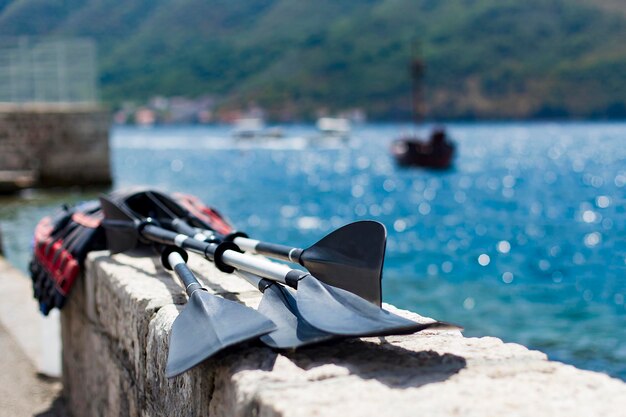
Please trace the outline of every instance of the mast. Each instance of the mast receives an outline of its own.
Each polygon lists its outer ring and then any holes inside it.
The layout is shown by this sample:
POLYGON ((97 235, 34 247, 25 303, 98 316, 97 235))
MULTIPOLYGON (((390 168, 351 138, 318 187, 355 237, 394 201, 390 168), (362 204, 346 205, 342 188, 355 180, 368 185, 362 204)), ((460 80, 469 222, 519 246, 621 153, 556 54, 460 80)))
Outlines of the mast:
POLYGON ((412 92, 411 98, 413 118, 416 124, 419 124, 421 120, 425 117, 423 105, 422 92, 422 82, 425 71, 425 65, 423 59, 416 57, 412 59, 410 66, 410 72, 412 92))

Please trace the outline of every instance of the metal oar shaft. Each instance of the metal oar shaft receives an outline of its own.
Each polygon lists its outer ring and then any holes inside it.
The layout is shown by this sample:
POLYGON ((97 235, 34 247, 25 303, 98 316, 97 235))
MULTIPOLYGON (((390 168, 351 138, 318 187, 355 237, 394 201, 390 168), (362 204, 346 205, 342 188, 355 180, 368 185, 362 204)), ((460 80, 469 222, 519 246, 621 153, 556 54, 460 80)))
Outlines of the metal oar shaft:
POLYGON ((291 269, 288 266, 269 261, 262 258, 252 257, 235 251, 227 250, 222 254, 222 261, 230 266, 288 285, 295 286, 298 280, 304 272, 291 269))
POLYGON ((215 252, 216 244, 199 241, 183 234, 172 232, 155 225, 147 224, 141 230, 141 235, 146 238, 155 242, 168 245, 173 245, 204 254, 206 252, 211 255, 215 252))
MULTIPOLYGON (((238 247, 245 252, 265 255, 275 259, 279 259, 295 263, 301 263, 300 258, 304 250, 302 249, 284 245, 265 242, 258 240, 237 236, 231 239, 238 247)), ((170 223, 175 230, 182 234, 193 237, 199 240, 208 240, 210 236, 186 224, 184 220, 176 219, 170 223)), ((211 231, 210 238, 223 241, 229 240, 229 236, 223 236, 215 232, 211 231)))
POLYGON ((184 234, 188 236, 193 237, 198 240, 202 241, 206 240, 207 237, 200 232, 196 231, 193 227, 189 226, 185 220, 177 218, 174 218, 171 222, 172 227, 181 234, 184 234))
MULTIPOLYGON (((303 277, 306 273, 298 270, 292 269, 285 265, 275 263, 263 258, 246 255, 233 250, 225 250, 221 255, 219 261, 234 268, 239 269, 291 286, 295 288, 299 279, 303 277)), ((215 261, 215 256, 218 249, 218 245, 214 243, 203 242, 182 234, 178 234, 161 228, 157 226, 148 224, 141 229, 141 235, 156 242, 164 244, 173 244, 180 247, 203 255, 212 261, 215 261)))
POLYGON ((266 255, 295 263, 300 263, 300 256, 304 250, 297 248, 295 248, 283 245, 264 242, 258 240, 241 237, 237 237, 232 241, 236 244, 244 251, 266 255))

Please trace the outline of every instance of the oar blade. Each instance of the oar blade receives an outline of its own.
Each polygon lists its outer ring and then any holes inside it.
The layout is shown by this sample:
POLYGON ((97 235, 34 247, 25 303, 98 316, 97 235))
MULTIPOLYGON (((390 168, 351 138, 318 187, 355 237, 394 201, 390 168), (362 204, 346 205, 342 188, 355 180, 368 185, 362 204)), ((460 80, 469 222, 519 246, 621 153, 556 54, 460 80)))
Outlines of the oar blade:
POLYGON ((173 323, 170 338, 168 358, 166 369, 166 377, 172 377, 188 370, 219 351, 229 346, 256 338, 275 329, 275 323, 256 311, 241 304, 212 295, 205 291, 199 290, 192 293, 187 304, 173 323))
POLYGON ((276 330, 264 335, 260 338, 263 343, 273 348, 280 349, 296 348, 319 343, 338 338, 337 335, 331 334, 318 329, 312 326, 304 320, 297 307, 297 303, 292 290, 278 284, 273 284, 265 289, 263 297, 258 309, 258 311, 273 321, 276 325, 276 330))
POLYGON ((303 316, 313 326, 330 333, 348 336, 378 336, 410 334, 432 327, 437 327, 434 323, 418 323, 391 313, 363 299, 348 291, 325 284, 311 276, 307 276, 298 282, 297 301, 298 308, 303 316))
POLYGON ((133 222, 134 218, 110 199, 106 197, 100 197, 100 203, 105 218, 104 225, 107 242, 107 246, 112 253, 121 253, 136 247, 139 240, 139 233, 133 222))
POLYGON ((332 232, 310 247, 304 250, 300 258, 302 264, 318 279, 330 285, 347 290, 379 306, 382 300, 381 280, 387 236, 385 227, 381 223, 373 221, 358 221, 342 227, 332 232))

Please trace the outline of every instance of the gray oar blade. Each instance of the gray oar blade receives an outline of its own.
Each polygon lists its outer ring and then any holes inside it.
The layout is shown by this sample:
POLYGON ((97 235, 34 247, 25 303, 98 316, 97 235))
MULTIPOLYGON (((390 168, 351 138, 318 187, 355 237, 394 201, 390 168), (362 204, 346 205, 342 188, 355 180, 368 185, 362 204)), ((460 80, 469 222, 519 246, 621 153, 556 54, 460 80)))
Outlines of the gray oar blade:
POLYGON ((170 338, 168 358, 166 369, 166 377, 173 377, 195 366, 215 353, 227 347, 247 340, 256 338, 277 328, 273 322, 258 312, 241 304, 212 295, 202 289, 193 293, 182 311, 173 323, 170 338))
POLYGON ((316 278, 330 285, 347 290, 379 306, 382 300, 381 291, 382 272, 386 243, 386 229, 381 223, 373 221, 359 221, 344 226, 327 235, 309 248, 304 250, 300 258, 302 265, 308 269, 316 278))
POLYGON ((399 316, 382 309, 348 291, 327 285, 311 276, 307 276, 298 282, 297 299, 298 309, 308 322, 315 327, 330 333, 348 336, 377 336, 409 334, 433 327, 440 328, 449 326, 438 322, 422 324, 399 316))
POLYGON ((276 325, 277 329, 260 337, 261 341, 272 348, 282 349, 295 348, 322 342, 339 337, 336 335, 327 333, 312 326, 303 319, 297 307, 296 299, 294 298, 293 291, 278 284, 273 284, 265 289, 263 297, 258 309, 258 311, 273 321, 276 325))
POLYGON ((139 233, 136 226, 133 221, 133 217, 109 198, 103 196, 99 198, 105 218, 103 222, 107 240, 107 246, 111 253, 120 253, 135 248, 139 241, 139 233))

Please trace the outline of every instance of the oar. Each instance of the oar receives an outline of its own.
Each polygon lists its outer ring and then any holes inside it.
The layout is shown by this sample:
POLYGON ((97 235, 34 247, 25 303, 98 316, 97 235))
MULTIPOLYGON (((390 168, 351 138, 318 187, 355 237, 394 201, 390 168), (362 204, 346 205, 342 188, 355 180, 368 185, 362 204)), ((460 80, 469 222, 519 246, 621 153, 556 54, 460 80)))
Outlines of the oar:
POLYGON ((151 223, 149 219, 135 219, 128 213, 106 198, 101 198, 101 205, 106 218, 105 227, 116 232, 112 236, 121 241, 115 246, 109 245, 112 252, 130 249, 134 247, 141 241, 171 244, 202 254, 215 263, 217 268, 225 272, 231 272, 236 269, 251 273, 297 288, 296 303, 306 322, 319 329, 331 333, 349 336, 381 336, 395 334, 409 334, 434 326, 440 327, 448 325, 437 322, 422 324, 406 319, 384 310, 350 292, 323 283, 307 272, 289 268, 288 266, 274 263, 263 258, 242 254, 233 243, 225 242, 219 245, 202 241, 164 229, 151 223))
POLYGON ((184 285, 189 298, 187 303, 173 323, 170 336, 168 357, 166 369, 166 377, 173 377, 195 366, 215 353, 225 348, 266 334, 276 329, 275 324, 269 319, 255 310, 235 302, 208 293, 197 280, 192 272, 186 264, 186 253, 178 248, 165 247, 161 252, 163 265, 166 269, 173 270, 184 285))
POLYGON ((262 254, 302 265, 318 279, 325 283, 351 292, 379 306, 381 305, 381 283, 386 241, 386 229, 381 223, 367 220, 350 223, 335 230, 311 246, 305 249, 270 243, 238 236, 233 237, 233 242, 243 250, 247 252, 262 254))
POLYGON ((207 228, 211 226, 194 216, 167 195, 156 191, 144 191, 134 193, 124 198, 124 202, 131 210, 145 217, 155 216, 160 220, 167 218, 171 227, 180 233, 204 240, 215 241, 232 240, 241 250, 301 264, 318 279, 325 283, 351 292, 379 306, 382 300, 381 282, 386 242, 386 229, 381 223, 373 221, 360 221, 348 224, 332 232, 308 248, 303 249, 251 239, 241 232, 225 236, 207 228), (205 239, 198 235, 198 231, 191 227, 188 223, 196 223, 208 233, 205 239))

